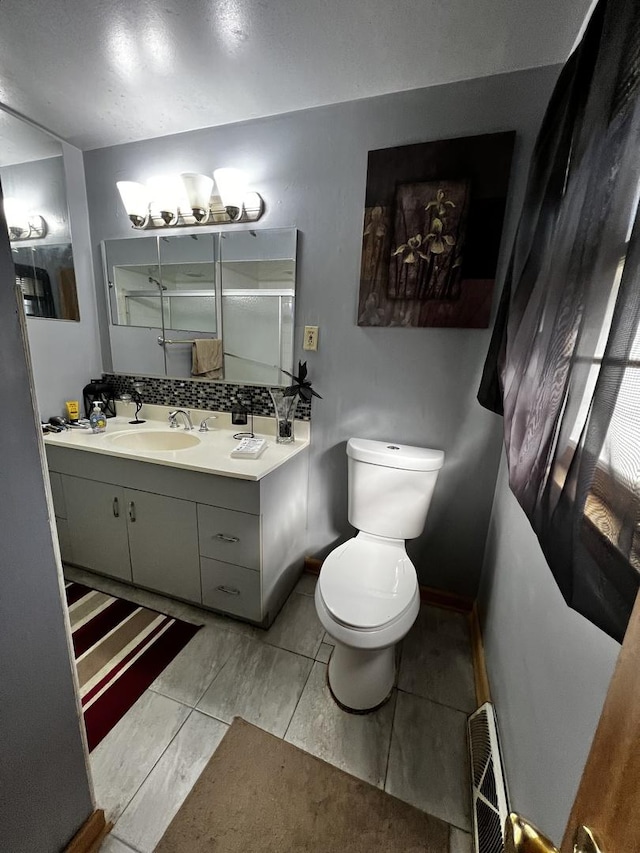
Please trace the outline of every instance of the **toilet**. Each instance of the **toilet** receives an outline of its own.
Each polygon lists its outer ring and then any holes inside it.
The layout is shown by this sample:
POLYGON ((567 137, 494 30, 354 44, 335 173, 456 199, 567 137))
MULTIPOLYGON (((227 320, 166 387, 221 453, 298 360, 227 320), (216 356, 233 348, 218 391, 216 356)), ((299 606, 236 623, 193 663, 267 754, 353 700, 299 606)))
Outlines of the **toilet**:
POLYGON ((418 614, 420 601, 416 571, 405 550, 405 540, 418 537, 423 529, 438 474, 445 460, 443 451, 352 437, 347 444, 348 468, 348 521, 359 531, 356 536, 334 549, 323 563, 315 593, 316 608, 321 622, 335 644, 328 666, 329 686, 336 701, 347 710, 363 712, 377 708, 389 698, 395 681, 397 644, 408 633, 418 614))

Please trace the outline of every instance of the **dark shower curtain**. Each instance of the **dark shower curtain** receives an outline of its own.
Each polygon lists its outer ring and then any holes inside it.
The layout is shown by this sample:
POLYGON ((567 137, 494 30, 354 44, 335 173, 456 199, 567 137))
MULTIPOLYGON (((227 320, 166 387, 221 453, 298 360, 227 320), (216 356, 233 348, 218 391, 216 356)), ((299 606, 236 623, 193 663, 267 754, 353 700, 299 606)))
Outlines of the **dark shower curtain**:
POLYGON ((618 640, 622 639, 638 588, 640 563, 640 229, 637 214, 640 173, 640 2, 636 0, 600 0, 581 42, 563 69, 545 116, 534 152, 526 197, 478 397, 485 407, 504 415, 504 434, 510 485, 535 530, 549 566, 567 603, 618 640))

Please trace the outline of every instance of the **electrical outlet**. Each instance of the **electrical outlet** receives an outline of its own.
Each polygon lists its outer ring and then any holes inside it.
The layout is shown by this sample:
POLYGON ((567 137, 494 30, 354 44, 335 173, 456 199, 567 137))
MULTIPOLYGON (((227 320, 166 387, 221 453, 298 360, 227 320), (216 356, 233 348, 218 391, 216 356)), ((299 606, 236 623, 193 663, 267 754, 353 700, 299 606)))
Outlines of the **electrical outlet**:
POLYGON ((303 350, 310 351, 317 351, 318 347, 318 326, 304 326, 304 337, 303 350))

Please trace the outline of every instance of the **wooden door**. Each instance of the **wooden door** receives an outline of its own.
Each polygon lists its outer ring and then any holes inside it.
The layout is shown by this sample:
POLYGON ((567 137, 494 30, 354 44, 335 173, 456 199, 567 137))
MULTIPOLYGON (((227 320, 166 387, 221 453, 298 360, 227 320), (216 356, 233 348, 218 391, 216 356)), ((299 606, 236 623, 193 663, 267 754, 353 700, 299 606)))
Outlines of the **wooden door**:
POLYGON ((71 557, 71 562, 113 577, 131 581, 131 571, 123 489, 120 487, 88 480, 68 475, 62 475, 68 527, 68 540, 71 557))
POLYGON ((201 602, 200 571, 196 504, 189 501, 128 489, 124 489, 126 506, 133 581, 137 584, 174 596, 196 602, 201 602))
MULTIPOLYGON (((560 849, 561 853, 592 853, 594 840, 601 853, 638 853, 640 849, 640 593, 636 601, 574 802, 569 817, 560 849), (593 839, 583 837, 577 845, 573 842, 579 827, 586 827, 592 832, 593 839)), ((505 847, 507 853, 558 853, 555 845, 526 820, 526 816, 511 815, 507 822, 507 835, 505 847)))
POLYGON ((573 853, 573 836, 578 825, 585 825, 592 829, 602 848, 603 853, 633 853, 640 850, 640 594, 637 599, 614 672, 578 790, 568 821, 561 847, 562 853, 573 853))

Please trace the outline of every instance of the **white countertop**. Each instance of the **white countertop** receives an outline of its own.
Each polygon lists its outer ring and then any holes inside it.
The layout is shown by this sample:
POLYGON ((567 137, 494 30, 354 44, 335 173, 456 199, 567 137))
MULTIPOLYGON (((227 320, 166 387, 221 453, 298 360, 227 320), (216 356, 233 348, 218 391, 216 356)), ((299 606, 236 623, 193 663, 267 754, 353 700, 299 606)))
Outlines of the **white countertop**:
POLYGON ((200 433, 197 429, 201 419, 214 413, 209 411, 189 410, 195 429, 187 434, 200 439, 196 446, 178 450, 164 451, 129 450, 113 443, 112 438, 127 431, 162 431, 174 434, 179 431, 169 428, 167 416, 172 407, 145 406, 139 416, 147 421, 139 426, 130 424, 134 414, 133 408, 124 416, 127 407, 118 403, 118 417, 107 419, 107 432, 95 434, 87 429, 70 429, 61 433, 44 435, 45 446, 55 446, 223 476, 247 480, 258 481, 300 452, 309 445, 309 422, 295 421, 295 442, 287 444, 278 444, 275 439, 275 419, 260 417, 254 419, 254 436, 267 439, 267 448, 258 459, 245 459, 231 458, 230 453, 240 441, 232 435, 250 428, 231 425, 229 413, 216 413, 217 419, 208 423, 209 431, 200 433))

